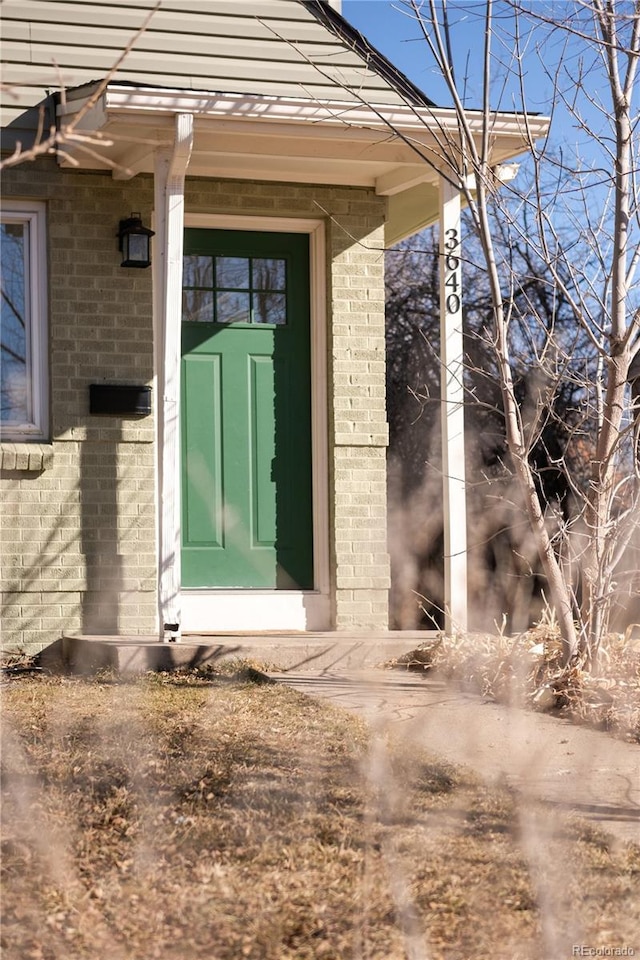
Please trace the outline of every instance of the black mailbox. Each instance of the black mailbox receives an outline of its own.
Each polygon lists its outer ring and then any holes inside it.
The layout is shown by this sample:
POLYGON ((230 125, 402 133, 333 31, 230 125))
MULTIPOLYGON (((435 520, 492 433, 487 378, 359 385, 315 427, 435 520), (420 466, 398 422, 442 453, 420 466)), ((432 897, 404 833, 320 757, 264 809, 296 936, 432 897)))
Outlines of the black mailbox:
POLYGON ((94 415, 105 415, 127 417, 143 417, 151 414, 151 387, 142 385, 94 384, 90 384, 90 413, 94 415))

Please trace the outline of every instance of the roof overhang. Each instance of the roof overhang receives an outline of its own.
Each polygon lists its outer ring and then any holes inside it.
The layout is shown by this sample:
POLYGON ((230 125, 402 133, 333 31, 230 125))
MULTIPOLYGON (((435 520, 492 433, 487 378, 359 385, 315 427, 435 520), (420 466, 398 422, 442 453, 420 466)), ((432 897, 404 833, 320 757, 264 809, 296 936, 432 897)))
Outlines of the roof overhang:
MULTIPOLYGON (((194 115, 194 143, 188 175, 237 179, 373 187, 378 195, 388 197, 387 240, 391 244, 437 220, 440 175, 452 173, 446 158, 459 155, 460 139, 455 111, 437 108, 361 104, 130 86, 113 83, 100 88, 98 84, 69 91, 57 111, 61 126, 75 120, 75 136, 67 141, 59 155, 60 165, 94 169, 110 169, 115 180, 153 172, 156 149, 172 144, 175 114, 188 113, 194 115)), ((549 119, 494 112, 490 129, 491 166, 498 166, 529 149, 531 140, 546 135, 549 119)), ((469 120, 474 136, 482 137, 482 115, 470 114, 469 120)))

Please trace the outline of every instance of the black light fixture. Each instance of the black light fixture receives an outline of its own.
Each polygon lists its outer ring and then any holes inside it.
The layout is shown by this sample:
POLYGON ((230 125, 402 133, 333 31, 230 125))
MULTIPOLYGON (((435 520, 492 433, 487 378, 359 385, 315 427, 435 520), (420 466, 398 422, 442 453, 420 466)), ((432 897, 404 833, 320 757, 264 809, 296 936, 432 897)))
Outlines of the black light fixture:
POLYGON ((130 217, 120 221, 118 234, 119 242, 119 249, 123 254, 122 267, 128 267, 145 268, 151 265, 150 245, 150 238, 155 235, 153 231, 143 225, 140 213, 132 212, 130 217))

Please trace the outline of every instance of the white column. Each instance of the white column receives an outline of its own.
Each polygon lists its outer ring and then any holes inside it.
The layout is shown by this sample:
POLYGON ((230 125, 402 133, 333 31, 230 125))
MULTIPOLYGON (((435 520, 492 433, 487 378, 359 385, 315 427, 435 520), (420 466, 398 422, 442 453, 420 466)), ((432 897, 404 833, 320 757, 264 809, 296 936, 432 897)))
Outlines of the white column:
POLYGON ((446 635, 467 631, 467 559, 465 473, 463 350, 460 216, 460 192, 441 176, 439 189, 440 195, 440 303, 441 325, 441 406, 444 526, 445 628, 446 635))
POLYGON ((158 537, 159 545, 159 606, 161 639, 179 639, 181 634, 180 588, 181 584, 180 473, 180 435, 179 431, 182 291, 182 268, 184 225, 184 181, 193 143, 193 115, 179 113, 176 117, 175 138, 173 148, 158 150, 155 164, 155 189, 157 266, 155 287, 158 383, 158 487, 159 509, 158 537))

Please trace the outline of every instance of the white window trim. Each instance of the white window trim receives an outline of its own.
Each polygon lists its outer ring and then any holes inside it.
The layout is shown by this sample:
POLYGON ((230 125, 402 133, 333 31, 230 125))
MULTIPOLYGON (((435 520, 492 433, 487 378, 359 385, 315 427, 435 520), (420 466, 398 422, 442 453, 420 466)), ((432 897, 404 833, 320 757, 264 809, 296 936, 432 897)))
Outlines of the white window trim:
POLYGON ((27 363, 30 374, 30 390, 31 420, 26 423, 7 423, 1 425, 2 440, 12 441, 47 440, 49 432, 49 382, 48 359, 47 288, 46 204, 38 201, 2 200, 2 223, 28 223, 27 275, 29 311, 29 331, 27 363))

